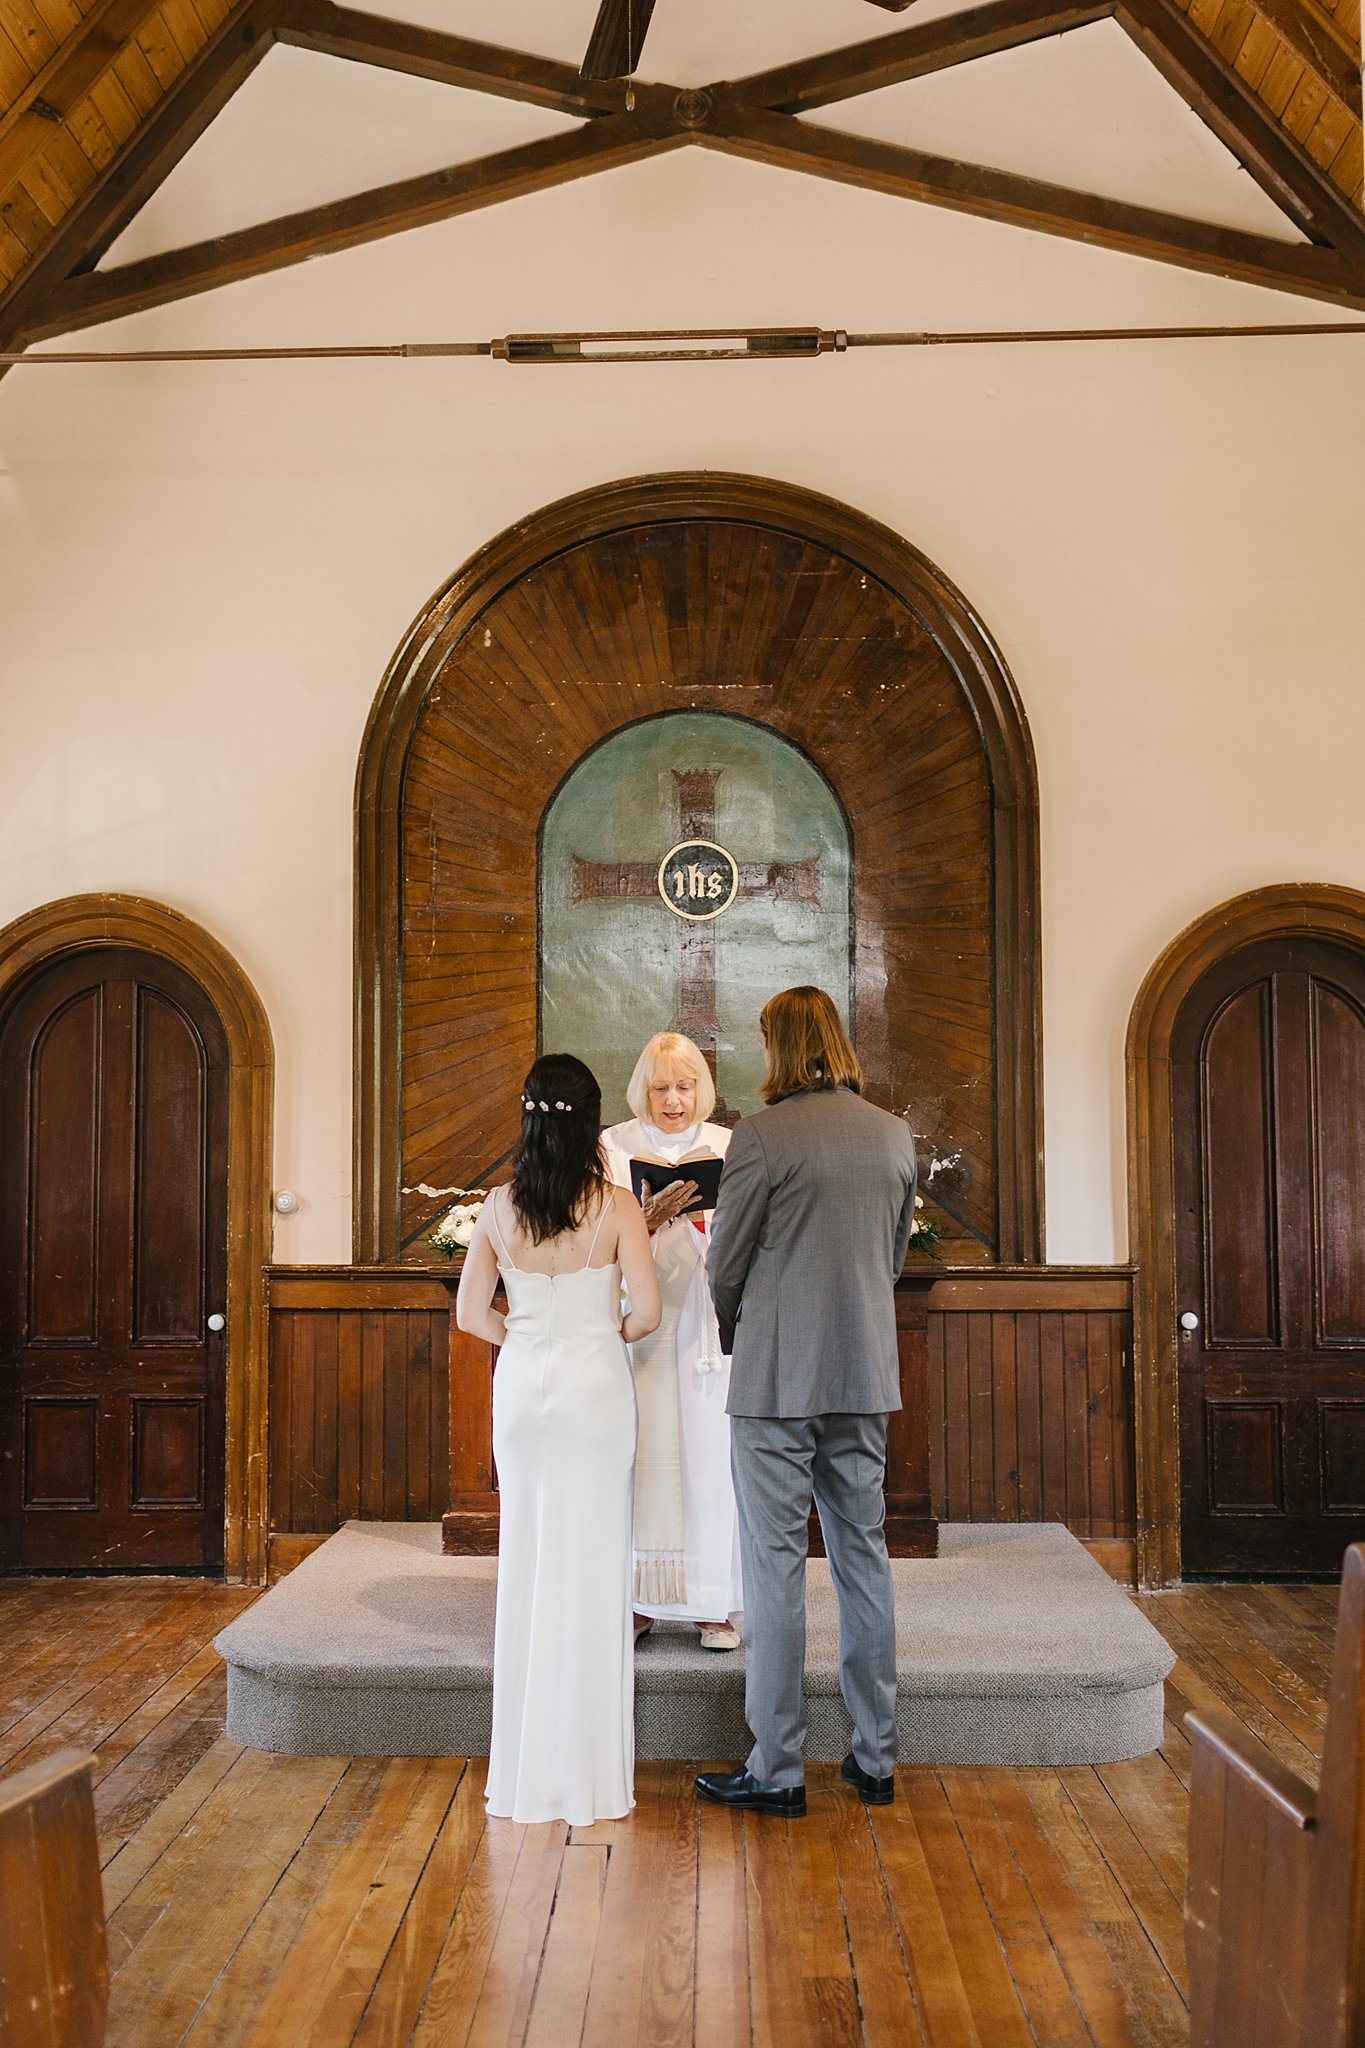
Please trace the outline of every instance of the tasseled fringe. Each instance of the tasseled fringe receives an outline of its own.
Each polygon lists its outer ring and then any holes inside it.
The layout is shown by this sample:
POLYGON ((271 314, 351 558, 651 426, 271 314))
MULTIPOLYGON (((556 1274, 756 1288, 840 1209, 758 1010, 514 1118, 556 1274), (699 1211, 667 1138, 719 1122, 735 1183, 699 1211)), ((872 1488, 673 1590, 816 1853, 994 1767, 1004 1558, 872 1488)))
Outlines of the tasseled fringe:
POLYGON ((675 1551, 637 1551, 635 1555, 633 1599, 655 1605, 685 1605, 687 1601, 686 1580, 683 1554, 675 1551))
POLYGON ((720 1346, 717 1322, 709 1301, 705 1295, 705 1282, 703 1278, 702 1289, 702 1338, 700 1350, 693 1368, 698 1375, 712 1374, 721 1371, 725 1362, 720 1346))

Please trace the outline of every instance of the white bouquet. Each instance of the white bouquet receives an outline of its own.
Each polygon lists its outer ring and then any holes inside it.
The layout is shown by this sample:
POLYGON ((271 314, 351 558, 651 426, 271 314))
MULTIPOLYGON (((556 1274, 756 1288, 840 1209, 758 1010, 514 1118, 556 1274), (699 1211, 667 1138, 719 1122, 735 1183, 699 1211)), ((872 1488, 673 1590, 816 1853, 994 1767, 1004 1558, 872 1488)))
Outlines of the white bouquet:
POLYGON ((934 1248, 941 1240, 941 1233, 936 1223, 931 1219, 921 1215, 924 1205, 924 1198, 916 1193, 915 1202, 915 1212, 909 1235, 909 1243, 912 1248, 929 1252, 935 1257, 941 1256, 934 1248))
POLYGON ((466 1250, 472 1241, 476 1224, 487 1194, 487 1190, 458 1190, 461 1199, 441 1218, 427 1237, 426 1242, 435 1251, 447 1259, 453 1258, 457 1251, 466 1250))

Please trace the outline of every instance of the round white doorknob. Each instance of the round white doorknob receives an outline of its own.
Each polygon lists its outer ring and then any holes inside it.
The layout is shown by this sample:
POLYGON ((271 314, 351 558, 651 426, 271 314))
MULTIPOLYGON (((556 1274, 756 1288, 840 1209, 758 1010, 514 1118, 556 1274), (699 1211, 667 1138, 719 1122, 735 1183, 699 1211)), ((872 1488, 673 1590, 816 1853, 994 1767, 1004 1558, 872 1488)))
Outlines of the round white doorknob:
POLYGON ((296 1213, 299 1207, 299 1199, 292 1191, 282 1190, 274 1196, 274 1209, 280 1216, 287 1216, 296 1213))
POLYGON ((1179 1321, 1182 1329, 1191 1333, 1199 1327, 1200 1321, 1198 1314, 1192 1311, 1186 1311, 1181 1314, 1179 1321))
POLYGON ((214 1333, 221 1332, 225 1327, 225 1318, 222 1314, 214 1313, 207 1318, 207 1328, 214 1333))

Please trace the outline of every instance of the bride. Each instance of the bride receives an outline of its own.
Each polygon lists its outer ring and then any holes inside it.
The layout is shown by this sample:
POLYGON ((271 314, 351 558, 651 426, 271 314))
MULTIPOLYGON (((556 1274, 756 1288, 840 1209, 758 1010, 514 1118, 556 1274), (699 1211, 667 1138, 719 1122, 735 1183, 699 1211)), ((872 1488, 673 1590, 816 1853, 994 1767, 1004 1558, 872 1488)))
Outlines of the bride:
POLYGON ((501 1347, 493 1379, 493 1441, 500 1495, 492 1733, 486 1797, 489 1814, 529 1823, 562 1819, 576 1826, 625 1815, 633 1802, 632 1499, 637 1413, 627 1343, 654 1332, 661 1314, 653 1257, 642 1213, 632 1194, 611 1187, 599 1147, 601 1092, 589 1068, 569 1055, 539 1058, 523 1083, 521 1128, 509 1187, 495 1190, 482 1206, 455 1302, 458 1327, 501 1347), (492 1306, 500 1273, 508 1295, 506 1317, 492 1306), (629 1286, 630 1314, 621 1316, 621 1277, 629 1286))

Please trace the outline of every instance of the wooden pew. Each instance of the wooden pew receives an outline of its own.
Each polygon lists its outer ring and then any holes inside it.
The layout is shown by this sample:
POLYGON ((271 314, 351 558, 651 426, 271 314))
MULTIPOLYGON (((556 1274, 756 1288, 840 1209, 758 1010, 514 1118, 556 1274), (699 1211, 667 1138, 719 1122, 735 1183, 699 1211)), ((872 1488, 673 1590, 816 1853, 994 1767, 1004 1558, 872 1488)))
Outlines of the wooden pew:
POLYGON ((1190 1982, 1191 2048, 1365 2048, 1365 1545, 1355 1544, 1345 1554, 1322 1769, 1316 1790, 1285 1767, 1230 1717, 1189 1713, 1185 1721, 1192 1743, 1189 1875, 1185 1903, 1190 1982))
POLYGON ((104 2042, 109 1980, 103 1903, 91 1779, 94 1758, 68 1748, 0 1783, 0 2048, 98 2048, 104 2042))

